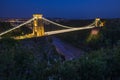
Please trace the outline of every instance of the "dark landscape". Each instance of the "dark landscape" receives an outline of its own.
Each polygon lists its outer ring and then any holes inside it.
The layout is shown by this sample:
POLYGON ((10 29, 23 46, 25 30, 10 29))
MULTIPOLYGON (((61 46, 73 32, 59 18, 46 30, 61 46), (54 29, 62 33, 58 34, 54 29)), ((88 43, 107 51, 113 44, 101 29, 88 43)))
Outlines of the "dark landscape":
POLYGON ((0 0, 0 80, 120 80, 120 0, 0 0))
MULTIPOLYGON (((104 27, 97 29, 99 32, 98 34, 91 34, 91 31, 96 29, 92 29, 80 31, 78 31, 66 33, 50 36, 32 38, 28 39, 20 40, 15 40, 11 38, 10 37, 10 36, 14 36, 18 34, 22 34, 23 31, 27 33, 27 32, 30 33, 31 32, 29 28, 27 27, 23 27, 19 29, 4 35, 4 38, 0 39, 0 79, 3 80, 9 80, 7 79, 14 80, 65 80, 119 80, 120 78, 120 48, 120 19, 103 19, 102 21, 106 22, 105 23, 104 27), (73 48, 77 48, 81 52, 77 54, 74 52, 70 54, 60 53, 57 46, 58 42, 60 45, 58 46, 66 47, 66 53, 71 50, 66 46, 74 46, 70 49, 77 50, 73 48), (92 35, 89 41, 87 40, 90 34, 91 35, 92 35), (56 38, 60 40, 60 41, 56 40, 56 38), (76 57, 75 54, 77 55, 76 57)), ((71 20, 67 21, 60 21, 61 24, 68 24, 76 26, 81 26, 89 24, 92 20, 71 20)), ((0 22, 0 32, 2 32, 12 27, 9 22, 0 22)), ((51 28, 47 28, 47 26, 53 26, 48 24, 46 27, 48 31, 52 29, 52 27, 51 28)))

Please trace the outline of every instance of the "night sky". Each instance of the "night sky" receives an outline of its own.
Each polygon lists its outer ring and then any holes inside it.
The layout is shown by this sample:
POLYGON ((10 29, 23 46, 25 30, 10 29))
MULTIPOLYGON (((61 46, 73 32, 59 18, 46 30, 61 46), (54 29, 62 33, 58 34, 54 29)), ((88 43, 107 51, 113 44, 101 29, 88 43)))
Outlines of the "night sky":
POLYGON ((99 17, 102 18, 120 18, 120 0, 0 0, 0 17, 18 18, 26 18, 33 17, 31 16, 35 13, 40 13, 44 15, 44 17, 56 18, 60 18, 75 19, 93 18, 99 17))

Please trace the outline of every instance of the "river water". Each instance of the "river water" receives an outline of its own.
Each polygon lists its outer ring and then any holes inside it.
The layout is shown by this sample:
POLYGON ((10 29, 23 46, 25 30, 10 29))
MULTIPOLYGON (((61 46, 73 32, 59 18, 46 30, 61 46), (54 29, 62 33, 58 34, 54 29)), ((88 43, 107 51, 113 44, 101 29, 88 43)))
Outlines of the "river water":
POLYGON ((64 56, 66 60, 70 60, 78 58, 84 53, 83 51, 69 44, 62 41, 58 38, 54 37, 52 37, 52 44, 55 46, 58 53, 64 55, 64 56))

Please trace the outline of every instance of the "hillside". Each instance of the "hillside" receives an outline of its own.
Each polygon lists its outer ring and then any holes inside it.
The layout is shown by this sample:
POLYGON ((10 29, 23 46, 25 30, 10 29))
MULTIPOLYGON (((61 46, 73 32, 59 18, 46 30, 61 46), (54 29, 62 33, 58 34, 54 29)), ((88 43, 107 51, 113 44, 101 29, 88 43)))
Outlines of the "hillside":
MULTIPOLYGON (((63 41, 78 48, 83 50, 86 53, 79 58, 67 61, 64 60, 64 56, 60 54, 56 51, 56 47, 52 44, 52 40, 51 37, 44 37, 28 39, 20 40, 15 40, 10 38, 6 38, 0 39, 0 80, 51 80, 119 80, 120 78, 120 39, 119 35, 120 31, 120 19, 105 19, 102 21, 105 21, 105 25, 104 27, 99 29, 99 34, 95 35, 91 34, 91 30, 80 31, 67 33, 56 35, 54 35, 63 41), (90 37, 89 39, 87 38, 90 37)), ((78 20, 74 20, 74 21, 65 22, 62 24, 66 24, 71 23, 71 26, 74 22, 77 26, 85 25, 85 21, 87 24, 92 20, 83 21, 81 25, 78 20)), ((9 37, 10 33, 6 35, 9 37)), ((26 33, 26 28, 24 30, 26 33)), ((94 30, 98 30, 98 29, 92 29, 94 30)), ((6 27, 6 25, 3 26, 6 27)))
MULTIPOLYGON (((56 35, 64 41, 69 43, 79 48, 84 50, 85 51, 99 50, 101 48, 113 47, 117 42, 118 41, 120 40, 119 34, 120 32, 120 19, 105 19, 101 20, 105 23, 104 27, 100 28, 95 28, 91 30, 86 30, 73 32, 62 34, 56 35), (93 33, 97 31, 97 34, 93 33)), ((84 22, 78 20, 76 23, 77 25, 81 26, 85 25, 89 24, 91 20, 82 21, 84 22), (86 24, 85 23, 86 21, 86 24)), ((72 25, 72 21, 65 23, 67 24, 71 23, 72 25)), ((73 23, 75 23, 74 20, 73 23)))

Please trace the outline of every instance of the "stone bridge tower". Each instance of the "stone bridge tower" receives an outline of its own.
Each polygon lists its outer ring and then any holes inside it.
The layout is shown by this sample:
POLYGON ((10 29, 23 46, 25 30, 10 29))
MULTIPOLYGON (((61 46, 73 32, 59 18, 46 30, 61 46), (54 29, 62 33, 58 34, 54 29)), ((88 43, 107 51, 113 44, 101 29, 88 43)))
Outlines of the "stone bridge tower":
POLYGON ((42 14, 34 14, 33 17, 35 18, 33 24, 33 35, 39 37, 40 36, 44 36, 44 27, 42 18, 42 14))

